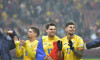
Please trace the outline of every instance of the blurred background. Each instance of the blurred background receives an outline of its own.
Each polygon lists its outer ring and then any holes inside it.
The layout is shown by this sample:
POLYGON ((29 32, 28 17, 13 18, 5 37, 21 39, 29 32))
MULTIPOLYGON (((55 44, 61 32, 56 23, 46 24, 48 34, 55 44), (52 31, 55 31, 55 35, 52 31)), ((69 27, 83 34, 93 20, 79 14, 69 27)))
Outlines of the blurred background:
MULTIPOLYGON (((40 36, 38 37, 38 41, 42 35, 45 34, 45 25, 48 23, 52 22, 56 24, 57 26, 57 33, 55 34, 61 38, 65 36, 66 34, 64 30, 65 23, 70 22, 68 21, 73 21, 76 25, 76 33, 83 38, 83 39, 85 43, 93 40, 100 36, 100 0, 0 0, 0 30, 3 30, 4 33, 8 31, 6 30, 13 29, 17 32, 19 36, 22 40, 26 40, 27 38, 27 33, 28 29, 32 26, 38 27, 40 30, 40 36)), ((99 48, 88 50, 84 50, 84 53, 83 58, 100 58, 100 48, 98 47, 99 48)), ((19 59, 17 58, 16 57, 16 53, 14 48, 11 52, 12 58, 19 59)))

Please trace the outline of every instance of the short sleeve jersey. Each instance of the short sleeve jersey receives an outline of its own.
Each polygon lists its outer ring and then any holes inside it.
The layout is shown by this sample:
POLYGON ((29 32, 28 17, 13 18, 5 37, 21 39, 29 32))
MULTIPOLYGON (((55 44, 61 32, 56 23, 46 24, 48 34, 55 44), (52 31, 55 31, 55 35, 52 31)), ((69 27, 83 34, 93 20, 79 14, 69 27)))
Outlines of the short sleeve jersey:
MULTIPOLYGON (((62 40, 63 48, 62 46, 62 51, 64 54, 64 60, 82 60, 82 59, 77 57, 70 48, 69 44, 68 46, 69 42, 68 44, 69 39, 68 41, 67 36, 64 37, 60 40, 62 40)), ((83 49, 83 39, 80 37, 76 35, 74 35, 73 39, 71 39, 72 42, 75 49, 83 49)))

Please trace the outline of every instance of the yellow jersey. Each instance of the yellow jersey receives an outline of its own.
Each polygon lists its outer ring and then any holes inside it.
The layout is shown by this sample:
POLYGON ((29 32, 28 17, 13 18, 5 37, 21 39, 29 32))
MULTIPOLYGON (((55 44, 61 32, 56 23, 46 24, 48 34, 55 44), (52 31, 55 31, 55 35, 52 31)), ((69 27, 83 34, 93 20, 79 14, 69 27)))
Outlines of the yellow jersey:
POLYGON ((19 49, 19 45, 20 41, 15 42, 16 48, 16 53, 17 57, 21 57, 23 54, 23 60, 35 60, 36 53, 38 42, 38 40, 36 40, 32 42, 29 41, 31 40, 26 40, 26 42, 25 40, 26 44, 20 48, 19 49))
MULTIPOLYGON (((82 59, 76 56, 70 48, 69 44, 68 46, 69 42, 68 44, 69 39, 68 41, 67 36, 66 36, 61 39, 62 41, 62 51, 64 54, 64 60, 82 60, 82 59)), ((71 39, 72 42, 75 49, 79 49, 83 48, 83 43, 84 45, 83 41, 84 40, 80 37, 76 35, 74 35, 73 39, 71 39)))
POLYGON ((50 38, 47 36, 43 36, 42 38, 43 44, 43 48, 46 55, 49 55, 51 52, 53 48, 53 42, 57 42, 56 41, 60 40, 60 38, 56 36, 53 37, 55 38, 50 38))

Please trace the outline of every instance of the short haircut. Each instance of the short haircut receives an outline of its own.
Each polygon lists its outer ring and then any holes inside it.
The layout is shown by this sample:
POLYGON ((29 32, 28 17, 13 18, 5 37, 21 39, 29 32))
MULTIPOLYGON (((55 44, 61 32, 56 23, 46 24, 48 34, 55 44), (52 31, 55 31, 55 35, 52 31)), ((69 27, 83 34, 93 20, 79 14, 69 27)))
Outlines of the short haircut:
POLYGON ((37 33, 37 37, 38 37, 40 33, 39 29, 35 27, 31 27, 32 30, 36 33, 37 33))
POLYGON ((65 28, 69 26, 70 25, 76 25, 72 22, 68 22, 67 24, 66 22, 65 28))
POLYGON ((46 25, 46 29, 50 28, 48 27, 51 26, 55 26, 56 28, 56 25, 54 23, 50 23, 46 25))

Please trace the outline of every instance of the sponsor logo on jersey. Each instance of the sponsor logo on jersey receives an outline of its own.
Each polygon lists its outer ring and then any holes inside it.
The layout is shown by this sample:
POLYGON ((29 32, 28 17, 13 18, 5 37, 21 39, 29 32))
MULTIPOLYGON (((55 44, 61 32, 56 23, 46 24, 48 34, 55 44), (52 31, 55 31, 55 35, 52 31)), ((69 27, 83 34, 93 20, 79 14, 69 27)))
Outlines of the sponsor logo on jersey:
POLYGON ((29 46, 32 47, 34 45, 32 44, 29 46))
POLYGON ((45 46, 47 43, 44 43, 45 46))
POLYGON ((66 45, 68 43, 63 44, 66 45))

